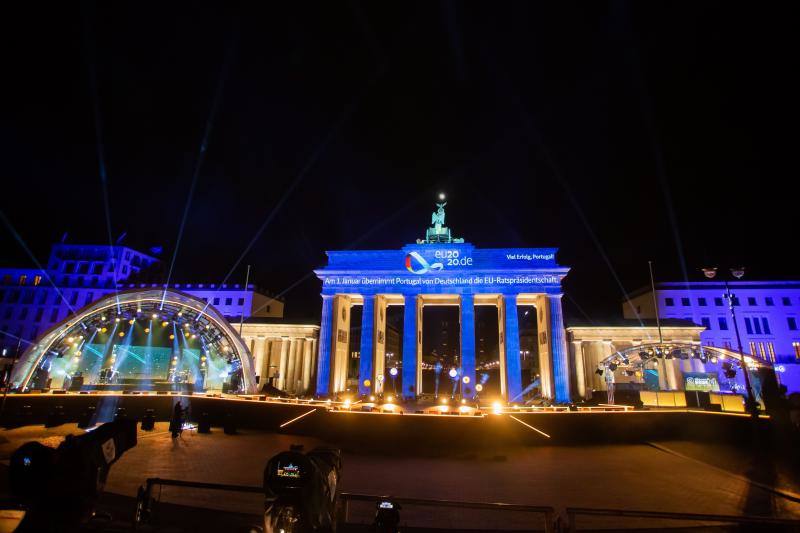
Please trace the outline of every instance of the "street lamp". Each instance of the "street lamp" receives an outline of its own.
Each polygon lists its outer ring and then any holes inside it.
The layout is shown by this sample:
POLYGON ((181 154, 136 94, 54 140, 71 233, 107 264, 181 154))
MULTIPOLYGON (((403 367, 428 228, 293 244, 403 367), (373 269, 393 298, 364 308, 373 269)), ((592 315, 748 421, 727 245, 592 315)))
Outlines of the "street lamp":
MULTIPOLYGON (((747 394, 746 407, 747 411, 754 417, 758 417, 758 405, 753 392, 750 380, 748 368, 745 359, 737 321, 735 313, 735 307, 736 299, 735 295, 731 291, 727 279, 723 280, 725 291, 722 296, 728 300, 729 307, 736 337, 741 367, 744 375, 747 394)), ((744 267, 729 268, 730 275, 739 280, 744 276, 745 271, 744 267)), ((704 275, 709 279, 716 277, 717 271, 717 267, 703 269, 704 275)))

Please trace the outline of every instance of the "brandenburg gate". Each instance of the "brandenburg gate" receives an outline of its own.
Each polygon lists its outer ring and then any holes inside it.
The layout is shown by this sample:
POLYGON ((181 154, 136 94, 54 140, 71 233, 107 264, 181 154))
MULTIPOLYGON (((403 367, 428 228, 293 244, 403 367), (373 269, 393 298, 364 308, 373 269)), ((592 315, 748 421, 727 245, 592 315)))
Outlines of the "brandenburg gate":
POLYGON ((570 375, 562 312, 562 280, 570 269, 557 265, 555 248, 479 249, 461 239, 453 238, 444 223, 446 203, 439 203, 425 238, 397 250, 327 251, 328 265, 315 272, 322 282, 322 311, 316 389, 318 396, 332 396, 345 391, 350 350, 350 319, 352 306, 362 306, 359 373, 359 395, 381 394, 389 377, 385 367, 387 306, 404 306, 401 369, 403 398, 412 399, 422 394, 423 329, 423 307, 433 305, 458 306, 460 313, 460 377, 462 397, 474 398, 476 393, 475 306, 494 306, 498 309, 500 392, 510 402, 522 400, 521 355, 517 307, 527 305, 535 306, 537 315, 539 366, 542 395, 558 403, 570 402, 570 375))

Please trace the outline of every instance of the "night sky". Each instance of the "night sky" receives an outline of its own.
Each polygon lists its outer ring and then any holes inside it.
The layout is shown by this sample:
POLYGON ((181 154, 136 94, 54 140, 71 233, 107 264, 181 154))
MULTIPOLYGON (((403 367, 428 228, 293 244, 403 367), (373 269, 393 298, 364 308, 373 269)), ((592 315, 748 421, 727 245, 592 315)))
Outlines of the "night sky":
MULTIPOLYGON (((700 266, 746 264, 751 279, 798 278, 793 255, 797 240, 796 152, 796 32, 781 5, 722 2, 392 2, 263 3, 239 9, 159 2, 60 3, 5 12, 3 33, 2 211, 36 256, 44 262, 52 242, 109 243, 99 151, 105 161, 112 238, 144 250, 160 244, 169 265, 195 177, 196 181, 175 264, 174 281, 205 282, 243 282, 246 264, 253 264, 256 283, 285 295, 289 317, 318 316, 320 284, 309 272, 325 263, 325 249, 398 248, 423 236, 438 192, 448 193, 447 225, 478 247, 556 246, 559 262, 573 268, 565 282, 567 316, 598 319, 620 315, 622 293, 647 283, 647 260, 653 259, 660 280, 698 279, 700 266)), ((1 228, 0 266, 33 266, 31 261, 6 228, 1 228)))

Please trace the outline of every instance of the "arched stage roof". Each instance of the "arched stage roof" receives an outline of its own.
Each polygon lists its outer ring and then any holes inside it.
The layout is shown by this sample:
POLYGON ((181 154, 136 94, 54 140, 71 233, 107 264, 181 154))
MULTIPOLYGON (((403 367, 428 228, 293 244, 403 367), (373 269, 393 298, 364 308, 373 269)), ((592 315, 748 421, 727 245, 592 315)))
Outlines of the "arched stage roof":
POLYGON ((147 289, 125 291, 111 294, 85 307, 52 328, 25 351, 15 367, 11 380, 14 388, 21 390, 32 388, 31 381, 38 369, 47 366, 47 373, 57 366, 59 375, 71 377, 69 373, 81 367, 82 358, 89 358, 96 368, 105 365, 116 369, 126 357, 133 357, 128 362, 138 365, 139 375, 153 368, 149 360, 145 361, 142 352, 150 353, 158 349, 167 351, 166 367, 173 375, 185 352, 187 360, 193 360, 194 372, 199 375, 202 367, 202 384, 211 381, 211 371, 217 372, 213 379, 225 379, 232 367, 237 374, 241 370, 240 392, 251 394, 257 391, 252 357, 246 345, 230 323, 214 308, 202 300, 176 290, 147 289), (163 338, 169 335, 166 347, 152 348, 150 342, 159 326, 163 338), (138 353, 130 345, 133 336, 147 339, 147 346, 136 346, 138 353), (212 361, 219 364, 212 368, 212 361))

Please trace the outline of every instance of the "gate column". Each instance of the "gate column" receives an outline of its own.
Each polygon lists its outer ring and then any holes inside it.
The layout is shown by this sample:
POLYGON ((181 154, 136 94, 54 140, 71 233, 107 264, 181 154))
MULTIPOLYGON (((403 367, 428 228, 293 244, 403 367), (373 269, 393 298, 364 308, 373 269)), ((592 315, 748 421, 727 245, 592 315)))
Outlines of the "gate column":
POLYGON ((360 395, 367 396, 371 393, 372 387, 364 384, 365 380, 372 382, 373 372, 374 345, 375 299, 375 295, 363 295, 363 301, 360 352, 360 360, 358 384, 358 390, 360 395))
POLYGON ((316 394, 320 396, 324 396, 329 394, 330 386, 330 370, 332 341, 331 335, 333 312, 333 297, 329 295, 322 295, 323 302, 320 333, 318 363, 316 386, 316 394))
POLYGON ((504 303, 505 327, 505 358, 507 401, 512 402, 521 400, 522 389, 521 384, 521 372, 520 349, 519 329, 517 309, 517 294, 503 296, 504 303))
POLYGON ((555 398, 556 403, 568 403, 571 401, 570 394, 570 382, 568 353, 566 343, 561 300, 563 295, 549 295, 547 298, 549 304, 550 316, 550 331, 552 362, 555 398))
POLYGON ((402 397, 408 399, 414 399, 417 393, 416 383, 417 379, 417 338, 418 334, 417 315, 417 296, 413 295, 404 295, 404 302, 403 348, 402 359, 402 397))
POLYGON ((474 391, 475 385, 475 331, 474 308, 474 294, 462 294, 460 303, 461 349, 461 385, 462 397, 472 399, 475 395, 474 391), (469 381, 464 382, 465 378, 469 381))

